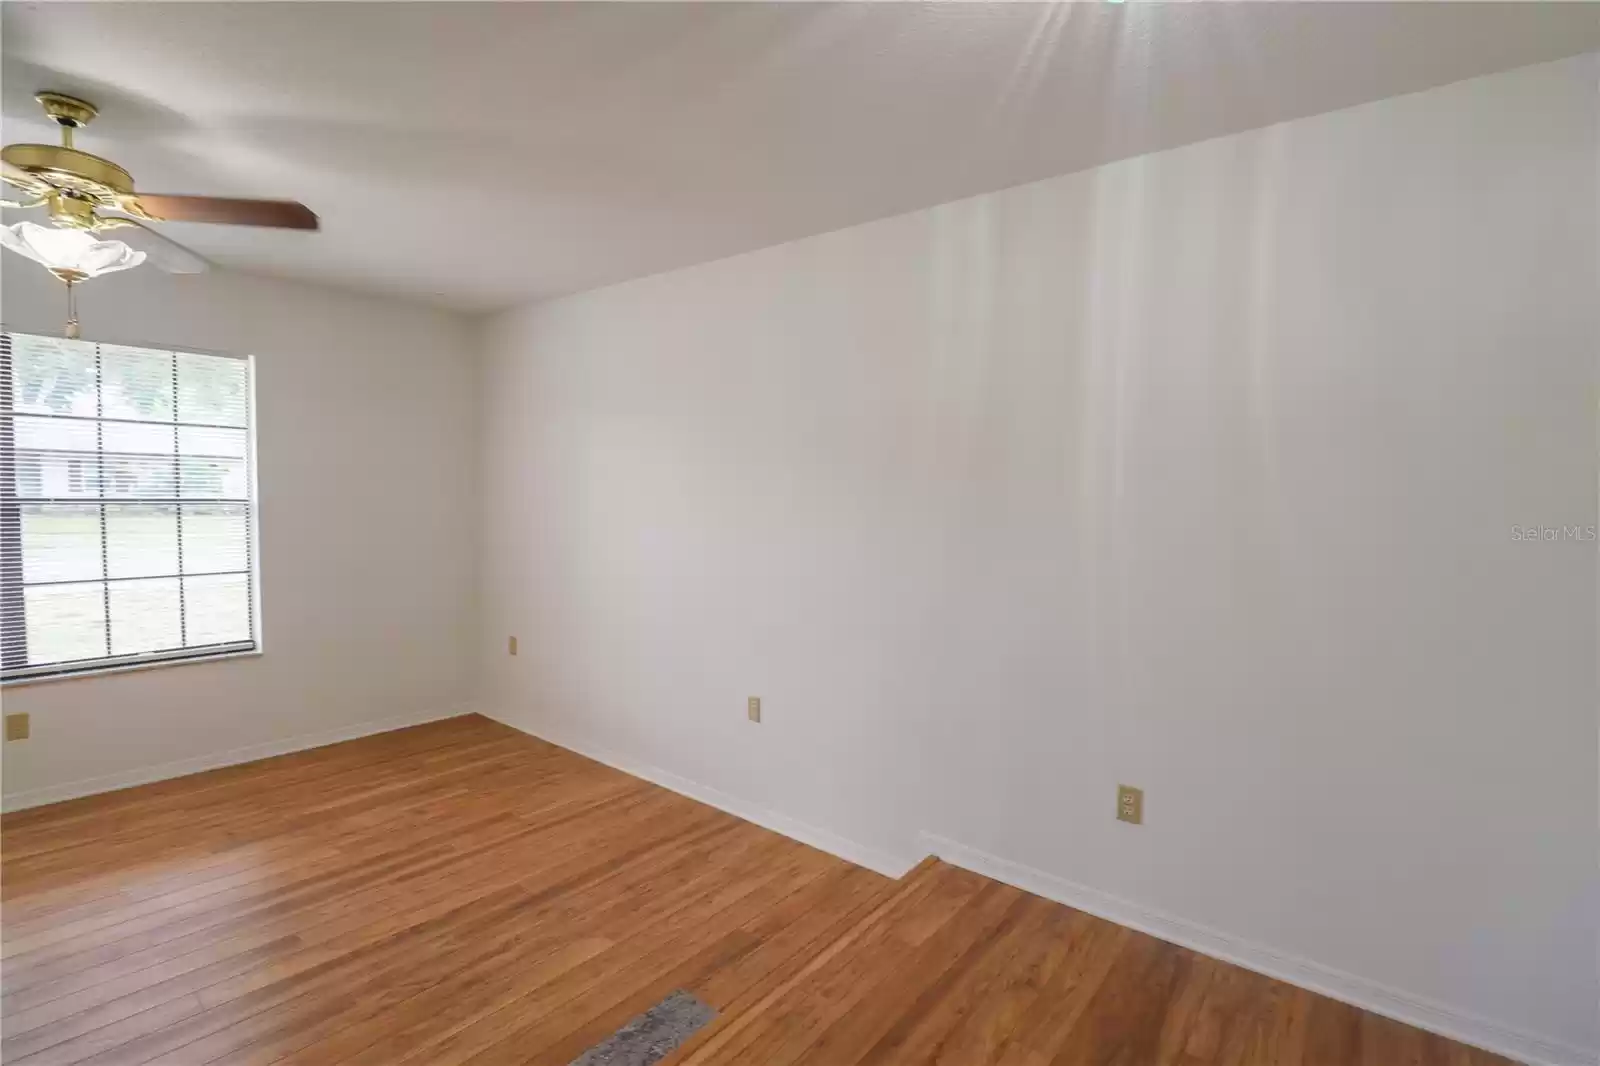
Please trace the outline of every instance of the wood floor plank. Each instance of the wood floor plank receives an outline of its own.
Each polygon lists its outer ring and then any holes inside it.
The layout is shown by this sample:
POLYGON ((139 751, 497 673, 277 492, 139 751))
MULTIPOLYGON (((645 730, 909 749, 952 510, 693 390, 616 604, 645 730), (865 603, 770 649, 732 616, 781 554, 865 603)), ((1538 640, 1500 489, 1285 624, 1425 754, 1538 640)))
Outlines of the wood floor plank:
POLYGON ((724 931, 708 943, 704 938, 685 938, 667 945, 639 967, 627 986, 602 988, 582 1001, 570 1001, 565 1010, 520 1031, 527 1047, 539 1050, 519 1057, 530 1066, 562 1066, 676 990, 700 990, 713 976, 742 970, 746 975, 770 969, 800 948, 796 939, 782 935, 791 926, 806 928, 805 916, 825 899, 829 881, 842 873, 828 857, 815 853, 801 856, 796 872, 776 880, 770 890, 750 897, 719 915, 724 931))
MULTIPOLYGON (((703 1056, 708 1062, 760 1062, 774 1066, 798 1061, 824 1033, 884 979, 911 971, 904 954, 906 926, 921 926, 925 935, 931 935, 918 921, 921 907, 940 907, 946 898, 942 889, 959 882, 971 899, 986 895, 1000 898, 1007 906, 1021 895, 1018 890, 992 883, 986 887, 964 872, 945 867, 932 873, 918 892, 897 898, 844 949, 810 968, 801 981, 785 991, 781 999, 761 1007, 759 1021, 736 1043, 730 1043, 714 1055, 703 1056)), ((944 908, 946 922, 963 912, 944 908)))
POLYGON ((55 1028, 53 1036, 72 1029, 92 1028, 139 1012, 150 1006, 199 990, 212 1000, 220 998, 213 986, 239 971, 256 980, 263 973, 289 974, 365 943, 417 923, 423 918, 474 903, 485 894, 517 880, 526 884, 554 855, 574 855, 589 863, 599 855, 592 829, 584 847, 570 846, 564 851, 550 851, 544 839, 521 842, 528 852, 502 851, 498 857, 519 861, 510 869, 487 869, 477 881, 453 874, 422 880, 400 877, 391 885, 363 886, 363 892, 382 891, 405 902, 403 911, 377 906, 374 899, 354 910, 354 918, 307 927, 273 942, 266 948, 251 948, 252 964, 240 967, 237 957, 228 956, 157 982, 135 983, 142 973, 131 974, 108 997, 98 985, 36 1008, 34 1019, 22 1013, 7 1025, 6 1038, 14 1054, 27 1044, 20 1035, 34 1028, 37 1018, 73 1017, 55 1028), (88 1010, 94 1003, 108 1003, 104 1008, 88 1010))
MULTIPOLYGON (((507 973, 526 978, 526 962, 539 959, 540 971, 551 977, 611 946, 612 940, 587 935, 595 928, 604 928, 611 936, 621 937, 658 914, 658 905, 638 906, 627 884, 617 885, 614 878, 603 876, 584 884, 571 885, 559 895, 529 886, 530 893, 490 935, 453 943, 428 958, 428 965, 413 988, 374 987, 377 983, 360 979, 349 989, 370 1001, 383 1002, 383 1031, 392 1031, 394 1019, 411 1010, 437 985, 468 980, 482 992, 507 973), (583 952, 565 956, 566 964, 551 972, 542 956, 560 956, 575 937, 585 940, 583 952)), ((325 1032, 340 1030, 341 1040, 317 1050, 319 1061, 332 1061, 333 1050, 343 1045, 348 1053, 362 1049, 363 1043, 350 1044, 367 1015, 360 1004, 329 1011, 324 1003, 316 1004, 316 1017, 297 1006, 251 1018, 248 1024, 257 1034, 270 1033, 282 1053, 319 1041, 325 1032)), ((238 1032, 226 1032, 182 1050, 188 1061, 212 1061, 212 1052, 226 1045, 228 1061, 260 1061, 260 1035, 249 1048, 241 1045, 238 1032)), ((735 854, 748 854, 748 848, 729 837, 742 835, 740 829, 717 825, 712 835, 700 839, 735 854)), ((713 883, 721 868, 702 862, 696 872, 713 883)), ((439 1014, 427 1011, 422 1017, 432 1026, 438 1026, 439 1014)))
POLYGON ((35 808, 0 815, 0 830, 9 840, 12 833, 38 829, 51 833, 81 827, 85 820, 101 820, 122 811, 161 805, 170 801, 182 806, 205 802, 208 791, 232 783, 243 783, 249 792, 271 786, 278 775, 311 766, 337 770, 344 766, 377 766, 396 753, 405 754, 479 742, 485 738, 504 739, 515 735, 509 728, 485 719, 449 719, 363 738, 208 771, 156 783, 108 792, 35 808))
MULTIPOLYGON (((787 891, 794 869, 786 865, 771 873, 763 872, 741 882, 721 885, 689 907, 670 915, 551 983, 495 1009, 429 1049, 425 1058, 409 1057, 403 1061, 424 1061, 441 1066, 472 1062, 477 1066, 518 1056, 524 1032, 573 1004, 607 995, 607 989, 639 980, 638 974, 651 972, 691 953, 725 933, 729 913, 736 918, 770 903, 787 891)), ((803 861, 806 856, 794 856, 790 861, 803 861)))
MULTIPOLYGON (((944 966, 945 954, 925 960, 920 956, 915 970, 923 975, 921 981, 899 983, 923 986, 913 998, 910 988, 896 988, 893 1026, 878 1026, 873 1042, 860 1044, 865 1054, 838 1055, 830 1051, 827 1042, 820 1043, 807 1058, 812 1062, 829 1061, 875 1063, 902 1061, 952 1062, 992 1061, 987 1055, 978 1058, 971 1053, 985 1042, 968 1043, 964 1058, 954 1045, 972 1014, 989 1005, 1003 1003, 1006 978, 1027 973, 1026 963, 1019 958, 1033 945, 1048 941, 1044 934, 1061 908, 1021 893, 998 917, 951 926, 948 952, 959 952, 944 966), (927 975, 943 964, 942 977, 929 982, 927 975)), ((864 1004, 853 1013, 866 1018, 885 1013, 864 1004)))
MULTIPOLYGON (((5 941, 8 946, 43 932, 54 933, 48 940, 62 939, 75 932, 117 924, 144 914, 168 911, 181 904, 267 881, 283 882, 284 870, 268 854, 251 850, 249 862, 206 868, 179 882, 149 886, 149 891, 123 891, 28 921, 7 922, 5 941)), ((411 840, 422 830, 449 839, 469 821, 461 816, 471 811, 480 820, 487 808, 467 802, 463 791, 390 812, 383 819, 361 819, 315 836, 294 834, 287 837, 295 851, 293 862, 297 878, 313 867, 331 860, 341 860, 347 865, 365 862, 389 846, 390 834, 404 834, 411 840)), ((554 800, 538 812, 552 822, 578 816, 599 802, 626 803, 621 790, 608 783, 604 790, 576 788, 554 800)), ((502 813, 528 817, 504 807, 502 813)))
POLYGON ((1130 937, 1101 985, 1051 1061, 1053 1066, 1141 1066, 1155 1061, 1166 1016, 1173 999, 1194 960, 1193 954, 1150 937, 1130 937))
POLYGON ((1250 1031, 1272 1000, 1267 994, 1272 983, 1270 979, 1215 960, 1198 957, 1170 1024, 1166 1028, 1159 1058, 1160 1066, 1198 1066, 1204 1064, 1235 1062, 1250 1031))
MULTIPOLYGON (((436 869, 425 877, 366 882, 345 895, 301 908, 256 914, 241 926, 214 926, 111 959, 97 959, 95 965, 24 989, 9 998, 28 1005, 49 1000, 106 983, 119 983, 129 991, 290 934, 309 944, 374 920, 403 905, 415 911, 442 898, 455 897, 458 903, 470 903, 476 893, 530 872, 488 866, 468 873, 436 869)), ((586 834, 563 843, 558 836, 544 835, 529 845, 543 849, 542 861, 586 852, 606 823, 594 818, 585 825, 586 834)), ((623 812, 639 809, 624 803, 623 812)))
MULTIPOLYGON (((617 861, 590 853, 579 860, 583 868, 574 871, 572 862, 553 869, 544 884, 510 883, 464 906, 458 899, 445 900, 422 916, 408 915, 405 921, 381 923, 277 965, 270 965, 90 1031, 39 1053, 38 1062, 60 1063, 109 1061, 142 1062, 169 1054, 255 1016, 307 997, 319 997, 360 980, 398 980, 413 973, 418 952, 429 958, 441 954, 454 938, 482 938, 543 894, 549 896, 617 861)), ((216 1051, 218 1041, 202 1046, 216 1051)))
POLYGON ((863 946, 897 915, 917 906, 933 892, 942 869, 939 863, 930 859, 918 865, 895 890, 875 892, 855 911, 847 915, 827 936, 816 942, 810 955, 784 967, 769 981, 737 1000, 725 1015, 670 1057, 676 1066, 712 1066, 717 1063, 740 1061, 750 1043, 763 1039, 795 991, 814 979, 822 980, 830 965, 842 955, 863 950, 863 946))
POLYGON ((1011 1041, 1002 1052, 998 1060, 1001 1066, 1047 1066, 1074 1030, 1130 940, 1136 935, 1126 929, 1086 916, 1083 920, 1073 925, 1067 935, 1071 942, 1068 958, 1046 982, 1035 1002, 1023 1016, 1011 1041))
POLYGON ((1088 916, 1060 907, 1047 907, 1040 924, 1025 926, 1019 931, 1024 940, 1012 954, 1000 951, 992 952, 990 965, 978 976, 984 991, 972 997, 972 1004, 932 1053, 932 1062, 946 1066, 960 1066, 969 1062, 996 1062, 1051 978, 1066 963, 1078 942, 1073 929, 1088 916))
MULTIPOLYGON (((448 761, 440 761, 434 751, 409 752, 362 767, 360 774, 341 774, 344 762, 305 766, 292 776, 286 774, 262 780, 244 780, 225 787, 208 789, 191 798, 173 794, 164 804, 141 804, 114 815, 95 815, 43 830, 17 832, 15 873, 23 879, 59 861, 73 859, 75 849, 94 848, 102 856, 117 854, 94 841, 84 839, 81 831, 87 824, 115 834, 117 848, 153 850, 174 833, 188 832, 199 838, 218 828, 234 834, 290 816, 303 816, 314 809, 305 804, 300 788, 307 780, 318 782, 317 794, 322 805, 396 784, 435 786, 448 773, 493 765, 511 755, 525 761, 528 753, 520 750, 514 740, 501 738, 447 749, 448 761), (248 813, 238 808, 240 798, 249 797, 248 813)), ((176 843, 186 845, 193 843, 177 838, 176 843)))
POLYGON ((896 882, 486 719, 469 716, 1 817, 0 1057, 27 1066, 270 1066, 563 1066, 670 993, 685 989, 720 1014, 662 1066, 1479 1066, 1511 1066, 1505 1060, 1134 932, 931 859, 896 882))
MULTIPOLYGON (((92 947, 39 959, 22 955, 7 968, 7 982, 24 989, 38 981, 88 969, 104 974, 125 956, 158 954, 163 944, 180 944, 185 951, 245 931, 262 929, 265 922, 281 919, 292 924, 294 919, 330 908, 347 910, 354 902, 378 902, 372 897, 388 898, 401 884, 418 879, 448 878, 454 862, 473 854, 463 849, 481 848, 482 833, 493 830, 505 837, 519 834, 519 821, 501 814, 460 825, 431 826, 410 841, 415 850, 408 855, 389 838, 380 854, 391 857, 386 867, 370 862, 352 876, 348 873, 329 890, 329 884, 307 886, 293 869, 282 871, 279 889, 258 901, 261 905, 244 909, 235 921, 195 918, 179 929, 172 922, 142 935, 137 931, 92 947)), ((559 828, 530 843, 558 855, 582 854, 609 833, 632 832, 631 824, 608 829, 607 815, 583 825, 559 828)), ((619 810, 637 816, 639 811, 660 801, 648 792, 618 803, 619 810)))
POLYGON ((973 957, 990 949, 1009 956, 1019 945, 1018 934, 1033 932, 1029 918, 1048 909, 1040 902, 1009 886, 993 884, 983 886, 967 903, 922 939, 919 950, 903 959, 890 973, 813 1042, 795 1061, 847 1064, 917 1057, 909 1048, 930 1049, 947 1024, 941 1009, 953 984, 968 977, 973 957))
POLYGON ((753 931, 765 948, 714 972, 688 987, 700 1000, 720 1011, 734 1013, 739 995, 760 992, 782 979, 784 968, 812 959, 820 948, 834 940, 853 914, 883 889, 882 878, 858 867, 834 870, 807 893, 793 898, 782 907, 773 909, 753 931))
MULTIPOLYGON (((507 1001, 554 978, 568 967, 527 969, 523 961, 538 950, 516 952, 499 952, 452 973, 394 1010, 352 1022, 349 1017, 338 1019, 337 1035, 311 1034, 313 1038, 296 1044, 297 1058, 324 1063, 366 1060, 384 1064, 487 1013, 496 1000, 507 1001)), ((578 937, 586 949, 571 961, 574 965, 613 945, 615 940, 588 936, 593 930, 604 930, 608 938, 621 938, 704 894, 711 882, 726 875, 727 867, 717 863, 755 841, 730 839, 735 827, 719 825, 710 833, 680 848, 663 849, 651 860, 632 865, 583 891, 550 900, 539 916, 540 925, 554 942, 578 937)))

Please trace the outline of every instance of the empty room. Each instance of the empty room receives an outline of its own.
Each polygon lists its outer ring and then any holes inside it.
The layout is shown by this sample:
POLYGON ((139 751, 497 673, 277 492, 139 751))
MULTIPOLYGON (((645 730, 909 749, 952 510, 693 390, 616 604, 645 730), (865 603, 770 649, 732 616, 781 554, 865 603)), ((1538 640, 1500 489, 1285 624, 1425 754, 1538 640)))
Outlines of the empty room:
POLYGON ((1597 1066, 1600 1055, 1600 2, 1429 2, 36 2, 0 2, 0 796, 0 1061, 19 1066, 889 1066, 1597 1066))

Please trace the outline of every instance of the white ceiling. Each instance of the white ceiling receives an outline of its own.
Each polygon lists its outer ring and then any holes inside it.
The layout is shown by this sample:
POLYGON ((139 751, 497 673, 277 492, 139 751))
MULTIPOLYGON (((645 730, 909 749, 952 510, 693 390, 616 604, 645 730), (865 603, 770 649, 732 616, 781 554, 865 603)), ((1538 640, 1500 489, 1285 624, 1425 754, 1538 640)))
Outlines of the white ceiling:
POLYGON ((43 87, 86 95, 103 109, 78 146, 124 163, 144 190, 301 199, 323 217, 317 235, 175 224, 166 231, 223 264, 476 310, 592 287, 760 247, 1132 155, 1600 47, 1600 8, 1586 3, 817 4, 807 3, 46 3, 3 4, 4 141, 50 139, 30 96, 43 87))

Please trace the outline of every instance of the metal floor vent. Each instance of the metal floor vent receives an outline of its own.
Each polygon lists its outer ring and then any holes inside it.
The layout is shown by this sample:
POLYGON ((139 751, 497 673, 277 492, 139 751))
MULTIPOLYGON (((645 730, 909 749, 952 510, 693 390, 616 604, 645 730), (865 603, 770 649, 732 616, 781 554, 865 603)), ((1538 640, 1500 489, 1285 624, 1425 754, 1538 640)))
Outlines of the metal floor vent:
POLYGON ((679 990, 672 993, 659 1003, 629 1021, 613 1034, 572 1061, 570 1066, 651 1066, 665 1057, 716 1016, 715 1011, 688 992, 679 990))

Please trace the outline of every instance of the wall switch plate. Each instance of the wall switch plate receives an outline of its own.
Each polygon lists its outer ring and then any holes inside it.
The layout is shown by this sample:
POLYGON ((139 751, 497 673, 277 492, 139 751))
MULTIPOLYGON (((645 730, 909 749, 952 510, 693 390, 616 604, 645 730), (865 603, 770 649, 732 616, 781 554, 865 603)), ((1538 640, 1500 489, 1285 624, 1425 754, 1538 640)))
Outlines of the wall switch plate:
POLYGON ((759 697, 748 697, 747 706, 747 715, 750 721, 760 724, 761 718, 761 701, 759 697))
POLYGON ((510 656, 518 656, 518 639, 515 635, 508 638, 508 652, 510 656))
POLYGON ((1141 789, 1119 784, 1118 792, 1117 819, 1134 824, 1142 824, 1143 818, 1143 793, 1141 789))
POLYGON ((4 715, 4 735, 6 741, 27 740, 30 735, 30 721, 29 714, 24 712, 4 715))

